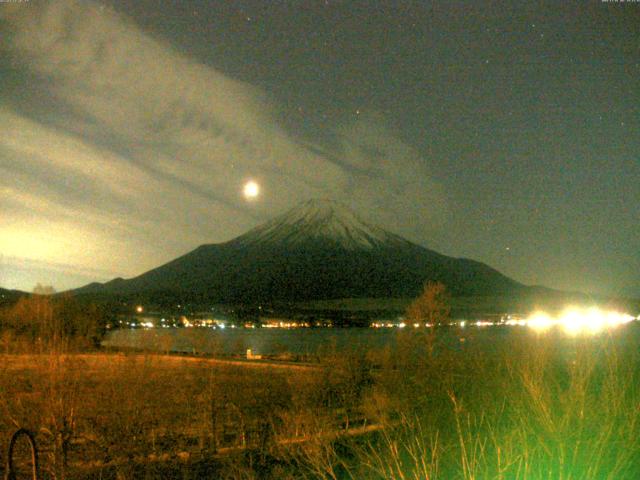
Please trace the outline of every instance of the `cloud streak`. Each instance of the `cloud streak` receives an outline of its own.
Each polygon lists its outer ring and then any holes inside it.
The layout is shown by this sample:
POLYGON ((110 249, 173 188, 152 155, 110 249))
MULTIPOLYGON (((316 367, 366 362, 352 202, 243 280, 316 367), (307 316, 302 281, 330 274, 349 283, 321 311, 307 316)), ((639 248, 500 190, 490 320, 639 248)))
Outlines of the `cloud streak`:
POLYGON ((0 47, 5 57, 4 93, 0 97, 0 121, 5 133, 0 139, 0 179, 2 219, 0 226, 0 253, 15 259, 75 266, 84 272, 99 270, 133 276, 204 243, 225 241, 298 202, 311 197, 332 197, 345 202, 396 232, 418 239, 423 232, 415 227, 417 218, 439 225, 446 210, 439 186, 430 180, 422 159, 387 129, 382 118, 359 118, 335 127, 333 144, 310 148, 297 141, 274 119, 273 107, 265 93, 202 64, 138 28, 131 21, 96 3, 63 0, 43 3, 4 5, 0 12, 0 24, 5 31, 0 47), (262 183, 263 198, 258 202, 243 203, 241 185, 250 178, 262 183))

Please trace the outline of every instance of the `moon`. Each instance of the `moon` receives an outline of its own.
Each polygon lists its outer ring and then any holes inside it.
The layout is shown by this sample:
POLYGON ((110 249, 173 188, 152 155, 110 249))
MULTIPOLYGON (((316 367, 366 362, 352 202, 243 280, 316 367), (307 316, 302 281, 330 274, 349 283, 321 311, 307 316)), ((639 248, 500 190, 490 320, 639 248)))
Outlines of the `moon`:
POLYGON ((248 200, 255 199, 259 195, 260 191, 260 186, 255 181, 251 180, 244 185, 243 192, 244 197, 248 200))

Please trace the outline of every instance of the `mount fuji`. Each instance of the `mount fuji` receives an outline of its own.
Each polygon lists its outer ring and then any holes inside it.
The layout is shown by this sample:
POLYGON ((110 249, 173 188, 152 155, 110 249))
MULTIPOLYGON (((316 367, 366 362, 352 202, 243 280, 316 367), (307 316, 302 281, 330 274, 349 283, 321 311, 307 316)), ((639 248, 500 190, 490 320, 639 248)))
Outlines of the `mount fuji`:
POLYGON ((76 290, 76 294, 115 295, 119 297, 142 297, 157 301, 164 299, 179 299, 185 302, 246 303, 353 298, 413 297, 419 293, 425 281, 441 281, 454 296, 512 294, 528 288, 482 263, 468 259, 449 257, 423 247, 362 220, 359 216, 339 203, 327 200, 310 200, 228 242, 202 245, 189 253, 129 280, 119 278, 103 284, 93 283, 76 290))

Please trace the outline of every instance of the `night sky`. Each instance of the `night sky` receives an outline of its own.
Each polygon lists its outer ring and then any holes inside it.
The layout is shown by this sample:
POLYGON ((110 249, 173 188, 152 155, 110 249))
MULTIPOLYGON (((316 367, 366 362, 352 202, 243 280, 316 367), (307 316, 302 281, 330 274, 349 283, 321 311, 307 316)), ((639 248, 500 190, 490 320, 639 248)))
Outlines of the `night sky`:
POLYGON ((38 281, 61 290, 111 278, 134 276, 204 244, 226 241, 306 199, 322 197, 341 201, 371 222, 443 254, 480 260, 521 282, 571 290, 640 294, 640 4, 593 1, 540 2, 242 1, 32 1, 0 5, 0 287, 31 290, 38 281), (243 187, 251 180, 260 188, 257 196, 246 198, 243 187))

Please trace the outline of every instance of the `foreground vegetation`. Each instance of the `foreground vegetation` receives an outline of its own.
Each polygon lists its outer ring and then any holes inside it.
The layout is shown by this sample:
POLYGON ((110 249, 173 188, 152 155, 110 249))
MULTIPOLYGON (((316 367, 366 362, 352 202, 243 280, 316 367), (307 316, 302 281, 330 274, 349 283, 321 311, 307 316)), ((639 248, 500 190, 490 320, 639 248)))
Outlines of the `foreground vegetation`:
POLYGON ((545 479, 631 479, 640 476, 640 361, 638 325, 634 324, 596 338, 567 338, 552 332, 539 336, 525 330, 498 330, 489 342, 486 336, 440 334, 401 332, 392 349, 335 354, 328 353, 317 366, 278 368, 260 364, 232 365, 209 360, 147 354, 65 354, 59 351, 39 354, 4 354, 0 360, 0 437, 4 443, 12 430, 23 426, 37 433, 45 478, 216 478, 545 479))

